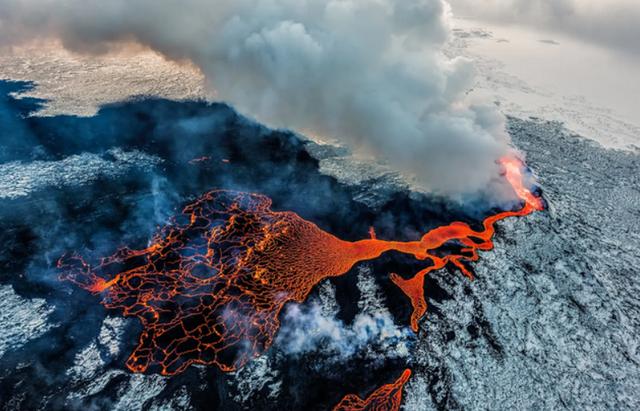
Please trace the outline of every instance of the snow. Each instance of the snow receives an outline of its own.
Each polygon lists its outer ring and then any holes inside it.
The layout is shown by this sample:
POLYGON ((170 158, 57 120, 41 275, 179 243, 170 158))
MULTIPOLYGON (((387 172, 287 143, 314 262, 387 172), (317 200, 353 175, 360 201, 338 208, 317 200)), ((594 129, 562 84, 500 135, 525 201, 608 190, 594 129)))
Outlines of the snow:
POLYGON ((477 73, 476 85, 469 95, 473 98, 489 99, 498 103, 505 114, 523 118, 531 116, 564 123, 568 129, 587 138, 593 139, 606 147, 636 150, 640 145, 640 108, 636 102, 640 92, 640 60, 596 45, 587 44, 555 32, 538 31, 531 28, 492 24, 468 19, 457 18, 453 20, 454 34, 445 51, 449 56, 462 56, 474 60, 477 73))
POLYGON ((49 187, 80 186, 88 184, 101 177, 109 177, 114 179, 127 173, 134 169, 151 169, 162 161, 158 158, 136 150, 126 151, 116 148, 107 151, 106 156, 90 153, 70 156, 57 161, 37 161, 27 162, 17 161, 0 164, 0 199, 14 199, 27 196, 36 191, 49 187))
POLYGON ((479 409, 605 409, 632 410, 640 408, 640 350, 639 346, 640 324, 640 282, 637 277, 637 268, 640 264, 640 209, 640 172, 640 156, 631 153, 604 149, 590 142, 572 136, 558 123, 524 121, 511 119, 510 127, 515 143, 527 153, 528 163, 537 172, 551 207, 549 211, 520 219, 511 219, 500 224, 493 251, 485 253, 476 265, 478 279, 472 283, 460 276, 442 272, 434 274, 439 284, 454 297, 441 303, 430 301, 430 311, 422 325, 421 340, 412 356, 417 362, 417 382, 408 386, 406 410, 424 410, 436 407, 438 397, 446 408, 479 409), (420 378, 426 380, 430 390, 425 390, 420 378))
POLYGON ((44 108, 37 115, 50 116, 69 114, 84 116, 93 116, 101 105, 121 101, 140 96, 154 96, 177 100, 203 99, 211 95, 205 91, 203 75, 194 67, 184 62, 178 63, 167 60, 156 53, 137 46, 124 47, 114 53, 103 55, 81 55, 72 53, 66 50, 57 42, 40 42, 4 50, 0 57, 0 79, 6 79, 30 81, 36 82, 38 87, 20 96, 49 100, 44 108))
POLYGON ((49 321, 49 315, 53 312, 54 308, 46 303, 45 299, 27 299, 20 296, 15 293, 12 286, 8 285, 0 286, 0 330, 0 357, 10 350, 19 348, 26 343, 39 337, 57 325, 49 321))

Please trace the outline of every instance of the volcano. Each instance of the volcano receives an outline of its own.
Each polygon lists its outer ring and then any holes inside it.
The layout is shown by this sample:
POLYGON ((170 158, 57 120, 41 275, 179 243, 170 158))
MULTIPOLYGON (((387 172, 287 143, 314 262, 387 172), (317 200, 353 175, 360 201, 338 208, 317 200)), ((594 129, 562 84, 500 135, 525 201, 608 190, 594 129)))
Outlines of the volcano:
MULTIPOLYGON (((414 350, 421 325, 428 319, 427 302, 451 299, 429 273, 455 270, 473 278, 473 263, 494 245, 497 222, 544 209, 543 200, 523 183, 527 168, 513 157, 501 160, 504 178, 520 201, 507 210, 479 202, 462 206, 397 187, 372 203, 362 198, 357 188, 320 172, 320 161, 311 154, 329 150, 289 132, 270 130, 241 117, 225 105, 146 100, 107 106, 96 117, 28 117, 40 102, 6 98, 10 119, 28 131, 28 140, 5 135, 5 157, 15 159, 15 172, 43 173, 50 168, 70 177, 57 180, 42 178, 24 194, 16 189, 6 199, 3 261, 9 273, 26 270, 28 277, 4 277, 3 282, 52 303, 50 322, 57 325, 4 359, 3 369, 16 370, 2 378, 6 392, 50 391, 53 409, 123 394, 127 384, 157 382, 163 389, 144 401, 164 403, 187 391, 191 404, 214 404, 226 410, 243 403, 229 384, 267 361, 284 377, 280 395, 275 403, 266 385, 254 392, 253 405, 263 408, 286 403, 311 409, 365 409, 375 404, 385 410, 399 407, 415 361, 409 354, 380 353, 375 361, 358 350, 347 356, 336 375, 334 365, 324 366, 320 350, 290 356, 286 341, 276 341, 283 327, 292 332, 285 309, 295 303, 304 307, 324 297, 319 287, 333 287, 338 307, 335 321, 349 328, 355 317, 374 322, 365 326, 368 342, 401 345, 397 350, 414 350), (366 265, 373 284, 378 283, 389 308, 390 326, 402 332, 376 331, 385 312, 380 307, 374 316, 358 317, 360 284, 353 275, 366 265), (41 387, 41 365, 63 376, 41 387), (44 360, 18 367, 24 356, 44 360), (111 382, 101 388, 94 375, 104 375, 111 382), (82 178, 71 177, 77 164, 83 164, 82 178), (31 161, 36 165, 23 171, 21 164, 31 161), (132 322, 122 322, 120 316, 137 318, 132 322), (411 277, 392 273, 419 273, 411 277)), ((7 88, 29 87, 9 82, 7 88)), ((20 406, 31 407, 28 395, 20 406)))
POLYGON ((191 364, 217 365, 224 372, 234 371, 270 347, 279 328, 279 314, 287 302, 302 303, 321 281, 346 274, 356 263, 377 258, 389 250, 412 255, 418 260, 429 260, 432 264, 408 281, 393 273, 391 279, 410 298, 413 308, 411 327, 417 333, 419 322, 426 312, 424 276, 451 263, 471 279, 473 274, 462 262, 479 260, 478 250, 492 250, 496 222, 508 217, 523 216, 544 208, 543 201, 525 187, 522 176, 524 165, 514 158, 501 159, 507 181, 524 204, 521 210, 500 212, 484 219, 482 231, 475 231, 468 224, 456 222, 430 230, 418 242, 384 241, 375 237, 353 242, 341 240, 291 212, 272 212, 270 199, 261 195, 224 191, 211 191, 183 209, 182 216, 174 219, 154 237, 150 246, 142 250, 122 249, 112 256, 103 258, 97 267, 92 268, 76 255, 61 258, 58 263, 62 277, 95 294, 101 294, 106 308, 121 309, 124 315, 138 317, 144 328, 136 348, 127 361, 127 367, 134 372, 146 372, 151 365, 165 375, 173 375, 184 371, 191 364), (452 241, 462 244, 460 252, 440 257, 433 251, 452 241))

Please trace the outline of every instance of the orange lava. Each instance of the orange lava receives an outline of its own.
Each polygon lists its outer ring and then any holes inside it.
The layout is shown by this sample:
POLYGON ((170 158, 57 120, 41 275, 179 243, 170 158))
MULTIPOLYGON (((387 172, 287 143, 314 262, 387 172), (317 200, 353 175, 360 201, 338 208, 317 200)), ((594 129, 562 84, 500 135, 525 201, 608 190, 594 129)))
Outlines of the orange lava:
POLYGON ((419 272, 413 278, 405 279, 394 273, 391 274, 391 279, 409 298, 413 307, 410 323, 413 330, 418 332, 418 322, 426 313, 427 305, 424 293, 424 277, 432 271, 443 269, 449 262, 469 278, 473 280, 473 275, 463 262, 474 262, 480 258, 479 251, 488 251, 494 248, 492 239, 495 233, 495 223, 509 217, 524 216, 544 209, 543 199, 537 197, 524 186, 522 171, 523 165, 521 161, 513 158, 504 158, 499 162, 503 165, 505 172, 505 177, 511 185, 519 198, 524 201, 524 206, 518 211, 507 211, 485 218, 482 231, 474 231, 467 223, 455 222, 445 226, 439 227, 429 232, 422 237, 421 244, 426 250, 434 250, 450 241, 456 241, 464 246, 459 253, 440 257, 430 253, 428 257, 433 263, 433 265, 419 272))
POLYGON ((374 259, 391 250, 411 255, 421 260, 431 259, 432 265, 407 281, 393 273, 392 280, 409 296, 414 308, 410 325, 417 331, 419 319, 427 312, 423 288, 425 275, 450 263, 472 278, 463 262, 479 259, 478 250, 491 250, 495 222, 511 216, 521 216, 543 208, 542 202, 523 186, 520 160, 502 160, 506 177, 526 205, 519 211, 502 213, 485 219, 483 231, 474 231, 466 224, 458 222, 431 230, 418 241, 403 242, 378 240, 373 229, 369 239, 353 242, 342 241, 292 212, 275 212, 270 209, 271 200, 263 195, 226 191, 211 191, 189 206, 153 238, 149 247, 142 250, 121 249, 92 268, 77 255, 65 256, 58 261, 62 277, 95 294, 101 294, 105 307, 122 310, 124 315, 138 317, 144 327, 138 345, 127 361, 127 367, 134 372, 157 370, 166 376, 182 372, 191 364, 217 365, 222 371, 234 371, 268 348, 279 328, 279 313, 287 302, 303 302, 314 286, 325 279, 345 274, 358 262, 374 259), (450 241, 456 241, 464 246, 461 253, 440 257, 430 253, 450 241))
POLYGON ((370 410, 399 411, 402 402, 403 388, 411 376, 411 369, 406 369, 402 374, 398 380, 390 384, 384 385, 375 391, 365 400, 356 395, 352 394, 345 396, 337 406, 332 410, 337 411, 366 411, 370 410))
POLYGON ((196 164, 210 161, 212 159, 208 156, 204 156, 196 158, 195 158, 189 161, 189 164, 196 164))

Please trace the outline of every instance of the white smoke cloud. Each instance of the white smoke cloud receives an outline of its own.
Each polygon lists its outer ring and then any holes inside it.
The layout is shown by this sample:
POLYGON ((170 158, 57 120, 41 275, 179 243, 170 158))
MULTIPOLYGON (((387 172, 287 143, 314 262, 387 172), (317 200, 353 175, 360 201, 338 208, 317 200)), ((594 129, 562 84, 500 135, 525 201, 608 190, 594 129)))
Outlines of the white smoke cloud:
POLYGON ((361 356, 373 362, 380 362, 392 358, 403 358, 408 356, 412 332, 408 328, 396 325, 391 314, 385 304, 385 299, 375 281, 371 269, 367 267, 359 267, 357 285, 360 292, 360 298, 357 303, 359 310, 350 325, 337 318, 339 308, 336 301, 335 290, 329 281, 321 284, 319 297, 304 305, 289 304, 284 314, 282 324, 277 337, 277 346, 289 355, 300 356, 310 353, 322 353, 332 362, 342 362, 355 356, 361 356))
POLYGON ((640 2, 636 0, 450 0, 454 14, 506 23, 527 24, 538 28, 549 29, 568 34, 585 41, 599 44, 631 53, 635 55, 640 55, 640 7, 640 2))
POLYGON ((289 306, 283 318, 287 325, 279 330, 278 345, 290 355, 303 355, 308 353, 319 352, 325 353, 335 362, 351 358, 355 355, 363 355, 367 358, 376 361, 385 358, 401 358, 407 356, 409 352, 408 343, 410 332, 395 325, 389 313, 358 314, 350 326, 335 318, 323 315, 321 307, 316 304, 312 304, 307 307, 302 308, 296 305, 289 306))
POLYGON ((270 125, 339 139, 355 149, 388 161, 391 166, 414 177, 426 188, 443 193, 471 192, 484 187, 499 172, 495 160, 507 151, 507 137, 502 116, 492 107, 467 101, 465 94, 471 88, 474 71, 471 62, 463 59, 447 59, 440 51, 449 34, 449 8, 444 0, 129 0, 0 0, 0 43, 10 45, 40 37, 61 39, 66 48, 83 52, 102 52, 124 42, 137 42, 176 60, 188 60, 196 64, 206 75, 218 98, 233 105, 242 112, 270 125))

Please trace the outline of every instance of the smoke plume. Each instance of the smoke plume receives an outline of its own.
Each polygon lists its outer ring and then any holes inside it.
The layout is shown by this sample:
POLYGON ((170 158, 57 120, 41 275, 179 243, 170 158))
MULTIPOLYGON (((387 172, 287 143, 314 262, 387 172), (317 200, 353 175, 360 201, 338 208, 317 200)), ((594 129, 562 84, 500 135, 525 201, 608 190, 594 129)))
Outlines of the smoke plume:
POLYGON ((328 357, 327 361, 331 363, 342 363, 355 356, 360 356, 375 364, 394 358, 402 358, 408 355, 411 337, 409 329, 397 326, 385 303, 385 299, 374 279, 372 270, 368 267, 359 267, 357 285, 360 296, 358 303, 359 310, 351 324, 347 324, 338 318, 339 309, 333 285, 328 282, 322 283, 319 287, 319 299, 311 299, 309 303, 302 305, 291 304, 286 309, 277 339, 277 347, 291 356, 298 356, 310 353, 321 354, 328 357))
POLYGON ((444 194, 476 191, 483 188, 497 173, 496 159, 508 150, 504 120, 493 107, 467 101, 465 94, 472 86, 473 66, 468 60, 444 58, 441 49, 449 34, 449 6, 444 0, 139 0, 134 2, 123 0, 0 0, 0 42, 11 45, 40 38, 59 38, 67 48, 80 52, 101 53, 125 43, 135 42, 151 48, 171 59, 192 61, 204 72, 218 99, 231 103, 240 111, 269 125, 340 140, 359 152, 374 156, 416 179, 425 188, 444 194))

